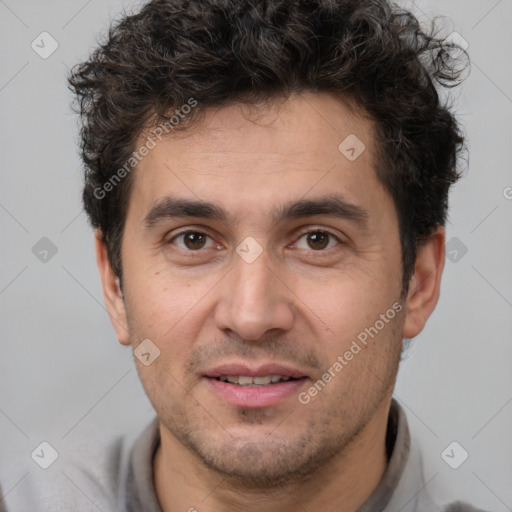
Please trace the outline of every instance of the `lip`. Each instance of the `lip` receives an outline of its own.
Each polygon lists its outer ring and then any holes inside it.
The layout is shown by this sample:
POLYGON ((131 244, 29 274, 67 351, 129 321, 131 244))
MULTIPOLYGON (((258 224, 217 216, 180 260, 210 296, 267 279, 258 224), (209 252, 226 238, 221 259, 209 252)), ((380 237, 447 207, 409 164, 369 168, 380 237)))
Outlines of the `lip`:
POLYGON ((203 379, 213 393, 223 401, 235 407, 254 408, 261 408, 275 406, 291 396, 297 396, 300 389, 309 378, 302 370, 286 365, 275 363, 268 363, 251 367, 242 363, 232 363, 219 365, 204 372, 203 379), (230 383, 217 380, 218 377, 227 376, 238 376, 259 377, 277 375, 297 379, 259 387, 245 387, 230 383))
POLYGON ((256 367, 250 367, 244 364, 236 363, 231 364, 223 364, 207 370, 204 372, 204 376, 211 378, 217 378, 223 376, 241 376, 258 377, 272 375, 277 375, 299 379, 307 376, 305 373, 295 368, 289 366, 276 363, 271 363, 260 365, 256 367))
POLYGON ((305 384, 307 378, 305 377, 295 380, 277 383, 266 386, 256 387, 245 387, 218 380, 214 378, 205 377, 204 379, 210 390, 217 395, 220 399, 229 404, 236 407, 253 408, 263 408, 277 405, 290 396, 297 396, 301 387, 305 384))

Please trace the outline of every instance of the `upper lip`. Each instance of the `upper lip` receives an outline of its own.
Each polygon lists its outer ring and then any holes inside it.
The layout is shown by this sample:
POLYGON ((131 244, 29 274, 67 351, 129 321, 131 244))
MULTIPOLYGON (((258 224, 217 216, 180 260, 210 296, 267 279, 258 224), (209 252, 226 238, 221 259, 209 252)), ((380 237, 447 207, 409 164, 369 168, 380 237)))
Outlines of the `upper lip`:
POLYGON ((221 364, 205 371, 204 374, 206 377, 215 378, 223 376, 238 376, 259 377, 273 375, 296 378, 300 378, 308 376, 303 372, 290 366, 276 363, 268 363, 250 367, 244 363, 239 364, 233 363, 231 364, 221 364))

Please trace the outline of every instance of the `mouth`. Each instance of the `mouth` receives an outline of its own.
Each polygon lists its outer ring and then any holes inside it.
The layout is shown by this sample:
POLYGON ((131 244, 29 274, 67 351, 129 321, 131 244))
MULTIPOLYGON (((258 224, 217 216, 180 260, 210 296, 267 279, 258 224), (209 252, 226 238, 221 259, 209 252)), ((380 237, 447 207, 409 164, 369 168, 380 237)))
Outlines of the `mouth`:
POLYGON ((228 376, 220 376, 215 379, 223 382, 227 382, 236 385, 244 387, 259 387, 273 385, 282 382, 287 382, 291 380, 299 380, 293 377, 278 375, 270 375, 257 377, 245 376, 238 376, 230 375, 228 376))
POLYGON ((309 378, 301 370, 278 364, 267 364, 254 369, 242 364, 232 364, 219 366, 205 372, 204 377, 211 391, 224 402, 235 407, 258 408, 275 406, 294 395, 298 395, 299 390, 309 378))

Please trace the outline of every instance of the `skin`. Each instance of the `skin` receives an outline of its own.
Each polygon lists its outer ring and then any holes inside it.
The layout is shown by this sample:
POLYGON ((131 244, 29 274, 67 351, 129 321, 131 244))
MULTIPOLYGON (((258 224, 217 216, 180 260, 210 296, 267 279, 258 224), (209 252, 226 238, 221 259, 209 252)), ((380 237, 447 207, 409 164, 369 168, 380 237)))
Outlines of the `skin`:
POLYGON ((135 359, 141 382, 159 417, 161 441, 154 460, 154 479, 158 497, 164 512, 187 510, 194 506, 198 511, 356 511, 376 488, 386 468, 385 435, 387 418, 399 363, 402 339, 419 335, 438 300, 444 260, 445 230, 440 226, 419 250, 408 296, 401 298, 402 267, 397 215, 393 201, 376 176, 373 124, 353 106, 326 93, 301 93, 281 103, 257 107, 233 105, 207 111, 204 120, 183 132, 168 135, 140 163, 135 171, 122 245, 123 293, 108 261, 106 247, 97 233, 97 259, 109 313, 120 343, 134 347, 147 338, 160 348, 160 356, 148 367, 135 359), (206 368, 234 361, 287 363, 309 375, 299 391, 307 391, 366 328, 371 326, 396 302, 404 308, 305 406, 293 395, 271 407, 249 409, 232 406, 212 392, 202 376, 206 368), (351 220, 324 215, 273 222, 270 210, 290 201, 323 197, 335 192, 367 212, 366 227, 351 220), (213 202, 227 212, 228 221, 197 218, 164 218, 147 227, 144 219, 153 206, 167 196, 213 202), (337 148, 351 132, 366 144, 366 150, 354 161, 349 161, 337 148), (253 237, 264 250, 250 265, 236 253, 236 247, 247 237, 253 237), (209 235, 197 246, 176 235, 185 229, 209 235), (316 231, 332 233, 324 246, 307 234, 316 231))

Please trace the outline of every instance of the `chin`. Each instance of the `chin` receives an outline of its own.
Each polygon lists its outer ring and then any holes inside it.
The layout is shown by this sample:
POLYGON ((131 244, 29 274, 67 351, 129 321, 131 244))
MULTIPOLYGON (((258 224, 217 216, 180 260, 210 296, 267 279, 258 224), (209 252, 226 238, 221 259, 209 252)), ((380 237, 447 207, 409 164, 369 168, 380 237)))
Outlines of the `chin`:
POLYGON ((307 479, 309 475, 316 473, 318 469, 326 464, 339 453, 339 447, 328 443, 314 443, 310 433, 294 440, 280 440, 272 439, 268 436, 262 437, 261 441, 229 439, 224 445, 213 445, 211 441, 204 440, 199 446, 193 442, 189 447, 207 468, 219 474, 228 479, 238 486, 248 488, 266 488, 271 489, 281 487, 289 483, 307 479))

